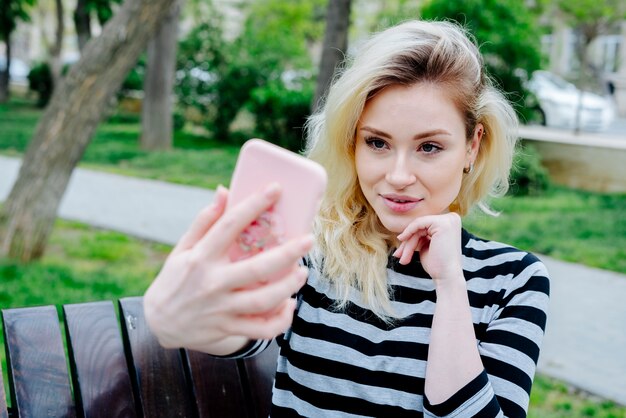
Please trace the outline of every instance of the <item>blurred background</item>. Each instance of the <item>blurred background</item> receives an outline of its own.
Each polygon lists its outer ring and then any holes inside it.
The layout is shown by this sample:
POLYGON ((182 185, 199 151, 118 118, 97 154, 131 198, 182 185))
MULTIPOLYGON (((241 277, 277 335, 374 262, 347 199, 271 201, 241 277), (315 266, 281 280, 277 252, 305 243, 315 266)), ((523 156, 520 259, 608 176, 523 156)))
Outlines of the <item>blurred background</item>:
MULTIPOLYGON (((241 144, 250 137, 261 137, 295 151, 303 150, 303 123, 320 101, 343 57, 358 47, 367 34, 411 18, 454 20, 465 26, 480 46, 489 74, 512 101, 520 119, 520 143, 508 195, 490 204, 501 215, 495 218, 476 212, 463 221, 471 232, 584 268, 613 275, 620 290, 626 282, 626 4, 625 0, 306 0, 294 2, 275 0, 0 0, 0 307, 71 303, 143 294, 181 231, 197 208, 183 198, 175 208, 164 197, 157 203, 138 202, 132 213, 163 213, 167 221, 183 213, 179 228, 163 240, 154 232, 165 220, 138 233, 133 227, 148 221, 118 214, 121 227, 81 215, 88 211, 96 217, 105 214, 104 204, 88 205, 102 197, 115 208, 142 194, 139 190, 124 196, 122 187, 140 180, 157 180, 164 183, 142 183, 139 189, 165 184, 200 193, 205 204, 218 184, 228 185, 241 144), (96 173, 111 186, 88 182, 75 209, 81 216, 66 216, 62 203, 82 173, 96 173)), ((531 417, 626 417, 626 378, 621 377, 622 388, 610 394, 575 380, 543 373, 541 367, 531 398, 531 417)), ((623 324, 606 325, 623 331, 623 324)))

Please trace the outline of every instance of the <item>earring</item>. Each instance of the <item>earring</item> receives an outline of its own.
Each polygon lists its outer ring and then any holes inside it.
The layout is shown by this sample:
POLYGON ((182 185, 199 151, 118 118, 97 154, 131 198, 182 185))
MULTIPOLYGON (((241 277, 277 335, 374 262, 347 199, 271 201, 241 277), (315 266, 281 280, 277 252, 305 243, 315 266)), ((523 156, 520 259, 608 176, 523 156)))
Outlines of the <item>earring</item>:
POLYGON ((469 167, 464 168, 463 171, 466 174, 471 174, 474 168, 474 164, 472 161, 469 166, 469 167))

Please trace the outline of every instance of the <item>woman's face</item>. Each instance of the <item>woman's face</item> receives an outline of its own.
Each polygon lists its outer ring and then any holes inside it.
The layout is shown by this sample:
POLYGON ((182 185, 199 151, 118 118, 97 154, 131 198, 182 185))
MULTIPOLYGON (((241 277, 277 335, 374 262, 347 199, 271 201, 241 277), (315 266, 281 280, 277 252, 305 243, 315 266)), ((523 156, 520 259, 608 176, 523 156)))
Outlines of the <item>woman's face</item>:
POLYGON ((384 227, 392 233, 400 233, 416 217, 445 213, 460 191, 463 169, 475 160, 483 130, 482 126, 478 125, 470 142, 466 139, 464 118, 442 88, 430 83, 419 83, 411 86, 392 85, 382 90, 367 102, 357 126, 355 152, 356 169, 360 186, 368 202, 373 208, 384 227))

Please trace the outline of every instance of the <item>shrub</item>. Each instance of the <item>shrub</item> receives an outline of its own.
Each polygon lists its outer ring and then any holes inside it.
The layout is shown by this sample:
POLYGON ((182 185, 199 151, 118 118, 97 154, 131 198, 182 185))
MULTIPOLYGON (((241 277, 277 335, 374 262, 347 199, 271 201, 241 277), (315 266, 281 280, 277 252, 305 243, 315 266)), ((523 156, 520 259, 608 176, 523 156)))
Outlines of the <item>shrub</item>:
POLYGON ((303 127, 310 110, 310 105, 313 95, 312 83, 307 80, 301 89, 289 89, 279 80, 267 84, 254 90, 248 106, 250 110, 256 117, 256 135, 290 150, 299 151, 303 149, 303 127))
POLYGON ((516 196, 532 196, 541 195, 550 185, 550 180, 548 172, 546 168, 542 166, 540 155, 533 146, 526 144, 518 149, 515 156, 512 170, 511 170, 509 194, 516 196))
POLYGON ((184 115, 181 111, 177 110, 175 110, 172 115, 173 119, 173 127, 174 131, 181 131, 183 128, 185 124, 186 120, 184 115))
POLYGON ((29 90, 37 93, 38 95, 37 106, 43 108, 48 104, 53 91, 53 81, 50 67, 48 63, 42 62, 32 67, 27 77, 29 82, 29 90))

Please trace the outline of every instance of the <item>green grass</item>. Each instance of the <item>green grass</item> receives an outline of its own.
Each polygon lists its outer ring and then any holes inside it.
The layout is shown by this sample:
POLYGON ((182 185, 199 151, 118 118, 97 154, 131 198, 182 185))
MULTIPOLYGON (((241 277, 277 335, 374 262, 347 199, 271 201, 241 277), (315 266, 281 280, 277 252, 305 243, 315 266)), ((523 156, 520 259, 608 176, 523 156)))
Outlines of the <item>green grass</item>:
POLYGON ((0 259, 0 305, 4 309, 14 307, 72 303, 119 298, 125 296, 142 295, 158 271, 169 250, 168 246, 136 240, 120 233, 94 229, 80 224, 57 220, 45 256, 37 262, 26 264, 0 259))
MULTIPOLYGON (((177 132, 174 137, 174 147, 171 151, 157 152, 147 152, 139 148, 140 126, 137 116, 131 115, 122 115, 100 124, 93 139, 81 160, 80 166, 120 174, 172 182, 199 187, 214 188, 220 184, 228 185, 239 150, 238 146, 219 143, 202 134, 192 132, 188 130, 177 132)), ((0 104, 0 153, 12 156, 21 156, 33 134, 42 111, 34 108, 32 101, 26 98, 14 98, 7 104, 0 104)))
POLYGON ((496 218, 480 213, 474 213, 465 220, 465 226, 477 235, 511 244, 523 249, 565 260, 605 269, 626 273, 626 198, 626 194, 603 194, 579 191, 554 187, 543 196, 523 197, 507 197, 494 201, 492 207, 501 212, 496 218))
POLYGON ((626 418, 626 407, 620 406, 610 402, 577 390, 556 380, 543 376, 537 376, 534 382, 531 395, 528 418, 580 418, 586 417, 605 418, 626 418))

